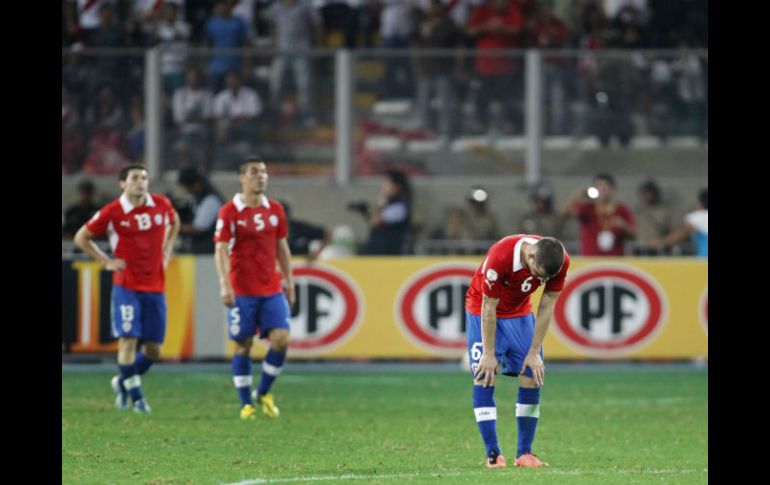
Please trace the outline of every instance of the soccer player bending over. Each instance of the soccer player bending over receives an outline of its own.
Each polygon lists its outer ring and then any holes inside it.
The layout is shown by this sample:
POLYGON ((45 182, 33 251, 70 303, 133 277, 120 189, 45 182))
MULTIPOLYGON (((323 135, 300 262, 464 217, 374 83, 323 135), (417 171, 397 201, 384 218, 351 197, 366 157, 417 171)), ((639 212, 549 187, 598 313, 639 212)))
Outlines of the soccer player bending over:
POLYGON ((232 363, 233 381, 241 402, 240 418, 255 419, 254 401, 261 406, 262 411, 270 417, 277 418, 280 413, 269 390, 282 368, 286 355, 289 337, 290 304, 294 305, 295 297, 291 265, 291 253, 287 242, 288 226, 284 210, 281 204, 265 195, 268 179, 266 164, 259 158, 253 156, 239 165, 239 180, 243 190, 220 209, 215 232, 215 261, 219 279, 221 300, 228 309, 229 337, 235 342, 236 348, 232 363), (252 378, 250 350, 257 330, 261 338, 268 338, 270 347, 262 363, 262 373, 258 388, 251 392, 252 378), (286 296, 282 290, 282 276, 286 287, 286 296))
POLYGON ((180 226, 179 218, 170 201, 163 195, 149 193, 148 171, 141 165, 129 165, 121 170, 118 181, 123 195, 98 210, 92 219, 80 228, 74 238, 76 244, 113 274, 113 284, 111 300, 112 336, 118 339, 118 359, 119 375, 112 378, 111 385, 116 394, 116 407, 121 410, 129 409, 129 396, 135 412, 150 413, 151 409, 143 396, 140 376, 148 371, 153 362, 158 359, 166 328, 166 305, 164 291, 164 276, 180 226), (107 256, 92 240, 107 231, 114 258, 107 256))
POLYGON ((519 389, 516 410, 518 429, 518 441, 515 466, 540 467, 545 465, 531 452, 539 416, 540 389, 544 381, 544 369, 542 343, 551 321, 556 300, 564 286, 569 264, 569 256, 560 241, 551 237, 520 234, 503 238, 490 248, 482 264, 474 275, 466 297, 467 344, 474 381, 473 394, 473 407, 480 433, 486 447, 486 466, 490 468, 505 467, 506 462, 497 439, 496 423, 497 411, 493 395, 496 375, 518 376, 519 389), (545 285, 535 320, 529 298, 541 285, 545 285))

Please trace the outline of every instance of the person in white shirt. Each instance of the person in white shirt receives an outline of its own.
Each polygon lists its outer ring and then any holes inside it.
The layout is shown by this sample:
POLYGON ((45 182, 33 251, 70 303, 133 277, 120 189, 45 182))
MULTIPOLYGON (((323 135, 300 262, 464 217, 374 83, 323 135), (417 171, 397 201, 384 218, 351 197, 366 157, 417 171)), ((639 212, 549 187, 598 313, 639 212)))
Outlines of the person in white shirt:
POLYGON ((186 74, 186 84, 175 91, 172 100, 172 113, 178 136, 175 147, 180 157, 180 166, 187 166, 196 165, 203 170, 207 163, 206 155, 210 146, 210 124, 213 113, 213 97, 209 89, 202 86, 202 77, 200 71, 192 67, 186 74))

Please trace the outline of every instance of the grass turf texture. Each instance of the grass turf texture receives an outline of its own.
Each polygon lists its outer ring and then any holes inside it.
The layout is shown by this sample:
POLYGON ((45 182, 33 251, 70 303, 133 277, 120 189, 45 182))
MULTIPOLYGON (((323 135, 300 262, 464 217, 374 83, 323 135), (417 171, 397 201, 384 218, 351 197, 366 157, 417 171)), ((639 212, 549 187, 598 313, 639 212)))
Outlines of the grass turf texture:
POLYGON ((272 388, 282 415, 275 421, 260 413, 255 422, 238 419, 239 405, 230 374, 224 372, 151 372, 143 377, 143 390, 154 412, 148 416, 115 410, 109 382, 112 372, 62 372, 62 484, 216 484, 299 483, 394 484, 405 483, 450 484, 641 484, 654 483, 707 484, 708 437, 707 428, 708 401, 707 372, 569 371, 549 372, 541 395, 541 415, 533 451, 551 466, 539 470, 515 468, 516 426, 514 411, 517 389, 514 378, 500 377, 497 384, 498 434, 509 468, 489 470, 483 467, 484 449, 471 408, 471 380, 461 372, 292 373, 290 365, 272 388))

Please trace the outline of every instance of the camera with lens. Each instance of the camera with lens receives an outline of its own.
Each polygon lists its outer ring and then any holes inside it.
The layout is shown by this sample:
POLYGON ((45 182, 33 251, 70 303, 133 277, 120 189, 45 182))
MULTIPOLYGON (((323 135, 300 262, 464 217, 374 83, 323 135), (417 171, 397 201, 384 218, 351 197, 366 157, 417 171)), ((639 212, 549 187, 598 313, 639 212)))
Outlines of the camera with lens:
POLYGON ((365 217, 369 217, 369 206, 368 202, 364 201, 353 201, 349 202, 347 206, 348 210, 359 213, 365 217))

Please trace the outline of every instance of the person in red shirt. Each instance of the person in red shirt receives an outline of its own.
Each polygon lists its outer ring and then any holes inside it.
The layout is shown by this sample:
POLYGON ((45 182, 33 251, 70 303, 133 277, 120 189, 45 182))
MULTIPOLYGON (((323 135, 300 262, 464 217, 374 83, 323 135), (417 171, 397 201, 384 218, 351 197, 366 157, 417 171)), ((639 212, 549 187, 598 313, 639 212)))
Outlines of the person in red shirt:
POLYGON ((265 195, 268 179, 267 166, 259 157, 251 157, 240 164, 238 177, 243 190, 219 210, 214 237, 216 270, 219 274, 220 296, 228 311, 229 337, 235 342, 236 348, 232 365, 234 384, 241 401, 241 419, 255 419, 254 401, 261 405, 262 411, 270 417, 277 418, 280 413, 269 390, 282 369, 288 347, 289 333, 290 305, 294 305, 295 293, 290 261, 291 255, 287 239, 288 225, 283 205, 265 195), (251 392, 252 380, 250 350, 257 330, 262 338, 268 338, 270 347, 262 363, 262 373, 259 387, 251 392), (282 279, 285 284, 286 296, 282 289, 282 279))
POLYGON ((515 466, 537 468, 545 465, 531 452, 539 416, 540 389, 544 381, 544 369, 542 344, 552 318, 555 302, 564 286, 570 259, 562 243, 555 238, 536 235, 519 234, 502 238, 489 249, 483 262, 472 278, 465 304, 468 354, 474 379, 473 405, 478 427, 486 447, 488 468, 506 467, 506 462, 497 439, 496 423, 497 411, 494 399, 494 387, 497 373, 518 377, 519 390, 516 407, 518 438, 515 466), (544 286, 537 313, 537 321, 532 312, 530 297, 541 285, 544 286))
MULTIPOLYGON (((519 46, 518 38, 522 30, 524 20, 518 4, 509 0, 488 0, 476 8, 468 22, 466 32, 469 37, 475 38, 475 46, 478 51, 474 65, 477 77, 480 82, 477 97, 476 109, 480 130, 489 129, 489 103, 500 102, 507 131, 512 131, 514 119, 514 101, 523 99, 523 85, 519 65, 521 59, 508 54, 493 55, 484 51, 499 49, 511 49, 519 46)), ((516 121, 522 121, 517 116, 516 121)))
POLYGON ((636 237, 636 226, 635 219, 630 209, 624 204, 615 200, 615 192, 616 186, 614 178, 608 174, 599 174, 594 179, 594 186, 589 188, 581 187, 574 192, 561 211, 561 217, 577 217, 580 224, 580 253, 584 256, 623 256, 625 242, 636 237))
POLYGON ((119 185, 123 192, 119 198, 101 208, 75 235, 74 242, 85 252, 113 273, 112 304, 112 336, 118 339, 118 366, 121 373, 110 382, 116 394, 116 407, 121 410, 127 410, 129 395, 135 412, 148 414, 151 410, 142 393, 140 376, 148 371, 153 362, 158 359, 166 328, 166 305, 164 291, 164 276, 180 226, 179 218, 170 201, 163 195, 148 193, 149 181, 147 169, 141 165, 128 165, 119 172, 119 185), (92 240, 106 232, 113 252, 113 259, 106 255, 92 240))

